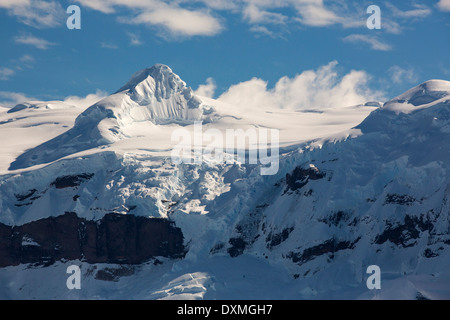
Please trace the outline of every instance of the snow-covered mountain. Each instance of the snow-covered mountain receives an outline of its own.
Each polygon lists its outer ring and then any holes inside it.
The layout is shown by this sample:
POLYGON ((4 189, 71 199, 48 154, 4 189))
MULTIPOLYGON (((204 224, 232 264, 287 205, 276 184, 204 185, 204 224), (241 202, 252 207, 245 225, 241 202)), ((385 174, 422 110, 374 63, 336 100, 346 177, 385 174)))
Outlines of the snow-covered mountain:
POLYGON ((115 93, 85 110, 59 103, 25 103, 0 114, 0 134, 10 137, 0 150, 0 270, 1 298, 16 298, 263 299, 378 298, 435 299, 450 298, 450 171, 450 82, 438 80, 429 81, 388 102, 318 110, 263 110, 248 112, 216 100, 198 96, 167 66, 158 65, 135 74, 128 83, 115 93), (193 133, 197 121, 202 121, 205 129, 230 129, 269 128, 280 130, 280 160, 278 174, 262 177, 259 166, 237 162, 229 163, 175 164, 171 162, 172 132, 181 128, 193 133), (73 264, 82 266, 82 290, 69 291, 66 287, 66 267, 73 264), (382 270, 382 290, 370 291, 366 285, 366 268, 377 264, 382 270))

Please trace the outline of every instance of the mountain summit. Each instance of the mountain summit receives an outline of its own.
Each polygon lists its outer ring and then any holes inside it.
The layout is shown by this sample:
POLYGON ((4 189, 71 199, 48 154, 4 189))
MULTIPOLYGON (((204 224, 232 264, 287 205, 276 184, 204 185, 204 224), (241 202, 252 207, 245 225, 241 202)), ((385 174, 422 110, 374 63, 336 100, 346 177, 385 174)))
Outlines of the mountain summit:
MULTIPOLYGON (((195 121, 203 120, 203 110, 201 107, 202 101, 196 96, 191 88, 186 86, 186 83, 167 66, 159 64, 135 73, 129 81, 114 94, 102 100, 84 112, 77 120, 75 126, 82 126, 86 123, 90 123, 93 119, 102 121, 103 119, 110 118, 116 119, 117 123, 113 123, 120 128, 135 122, 149 121, 155 124, 165 124, 173 122, 182 123, 189 123, 195 121)), ((107 140, 114 140, 118 137, 112 137, 107 140)))
POLYGON ((195 109, 200 106, 201 102, 194 94, 192 89, 186 86, 186 84, 179 76, 174 73, 170 67, 160 64, 158 64, 150 68, 145 69, 135 73, 129 81, 115 93, 125 92, 132 97, 132 100, 142 105, 151 105, 153 98, 160 102, 171 98, 177 95, 182 95, 188 103, 188 108, 195 109))

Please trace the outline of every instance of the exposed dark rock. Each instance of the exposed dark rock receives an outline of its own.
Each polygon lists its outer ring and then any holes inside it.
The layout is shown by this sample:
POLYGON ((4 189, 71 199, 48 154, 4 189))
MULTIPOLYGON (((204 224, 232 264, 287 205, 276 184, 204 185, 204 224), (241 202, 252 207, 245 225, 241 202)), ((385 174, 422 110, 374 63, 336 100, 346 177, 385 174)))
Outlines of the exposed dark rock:
POLYGON ((362 239, 360 237, 353 242, 349 241, 338 241, 335 239, 331 239, 326 241, 319 245, 306 249, 301 252, 291 252, 285 257, 300 265, 312 260, 322 255, 331 254, 331 258, 334 258, 334 254, 340 251, 350 249, 354 249, 356 244, 362 239))
POLYGON ((0 224, 0 267, 12 266, 22 264, 50 265, 57 261, 68 260, 80 260, 93 263, 140 264, 158 256, 177 259, 184 257, 185 251, 181 229, 175 227, 173 223, 165 219, 152 219, 130 215, 109 214, 99 221, 92 221, 80 218, 74 213, 67 213, 62 216, 48 218, 36 221, 20 226, 12 227, 0 224))
POLYGON ((289 191, 295 191, 300 189, 308 184, 309 180, 318 180, 323 179, 326 175, 325 173, 321 173, 317 168, 313 167, 306 169, 300 167, 296 167, 292 174, 286 174, 286 181, 287 187, 285 193, 289 191))
POLYGON ((231 257, 236 257, 243 254, 245 249, 251 246, 260 236, 260 228, 265 229, 265 226, 263 220, 263 213, 265 209, 270 205, 264 204, 256 206, 254 210, 247 215, 237 224, 235 228, 236 235, 229 240, 229 244, 232 246, 227 250, 231 257))
POLYGON ((248 244, 242 237, 238 238, 231 238, 229 241, 229 242, 231 246, 227 251, 229 255, 233 258, 237 257, 243 254, 245 249, 247 248, 248 244))
POLYGON ((352 216, 350 213, 342 211, 338 211, 331 214, 325 218, 324 219, 320 219, 319 221, 326 224, 330 226, 338 226, 344 223, 347 224, 347 221, 352 218, 350 217, 352 216))
POLYGON ((411 247, 415 245, 415 241, 411 241, 419 238, 421 233, 425 231, 432 231, 433 227, 433 223, 414 217, 406 216, 404 223, 396 226, 392 226, 389 222, 386 229, 381 235, 376 237, 374 243, 379 244, 383 244, 388 241, 398 246, 407 247, 411 247))
POLYGON ((225 244, 221 242, 221 243, 216 244, 210 251, 210 254, 215 254, 221 251, 225 246, 225 244))
POLYGON ((291 228, 287 228, 282 231, 281 233, 273 234, 272 232, 267 236, 266 240, 268 249, 271 249, 279 245, 287 240, 292 232, 295 230, 292 226, 291 228))
POLYGON ((103 281, 116 282, 118 282, 122 277, 126 277, 134 275, 135 271, 135 270, 134 266, 121 266, 117 268, 107 268, 100 270, 98 270, 95 276, 95 279, 103 281))
POLYGON ((419 292, 417 292, 416 296, 416 300, 419 301, 427 301, 432 300, 428 298, 421 293, 419 292))
POLYGON ((429 248, 428 248, 424 251, 423 256, 427 258, 432 258, 440 256, 438 252, 435 252, 429 248))
POLYGON ((418 201, 413 197, 408 195, 388 194, 386 197, 385 203, 383 204, 390 204, 405 205, 410 206, 414 204, 414 203, 418 201))
POLYGON ((90 174, 84 173, 86 174, 75 175, 71 175, 67 176, 59 177, 52 183, 51 182, 51 186, 55 186, 58 189, 70 188, 77 187, 81 185, 81 183, 85 182, 91 179, 94 175, 95 174, 90 174))
POLYGON ((16 194, 15 196, 17 200, 17 201, 21 202, 26 200, 34 196, 37 191, 36 189, 32 189, 22 194, 16 194))

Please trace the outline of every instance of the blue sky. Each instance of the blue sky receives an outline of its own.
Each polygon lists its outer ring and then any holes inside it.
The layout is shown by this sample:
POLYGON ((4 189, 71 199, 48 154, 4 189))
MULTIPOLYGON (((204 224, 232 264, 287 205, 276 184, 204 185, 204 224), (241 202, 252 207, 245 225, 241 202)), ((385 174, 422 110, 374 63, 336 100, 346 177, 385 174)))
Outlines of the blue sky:
POLYGON ((283 102, 282 92, 289 92, 291 97, 301 84, 313 90, 351 91, 352 97, 372 99, 391 98, 428 79, 450 79, 450 0, 404 1, 281 0, 175 0, 171 1, 151 0, 144 1, 106 0, 55 1, 49 0, 0 0, 0 105, 9 106, 27 99, 62 100, 69 96, 85 97, 90 94, 101 96, 113 92, 122 86, 134 72, 157 63, 167 64, 195 90, 201 86, 201 93, 215 97, 228 96, 229 100, 239 100, 239 94, 254 94, 260 90, 277 94, 283 102), (81 30, 70 30, 66 27, 67 9, 73 3, 81 8, 81 30), (381 30, 368 30, 366 23, 370 15, 366 12, 369 5, 378 5, 381 9, 381 30))

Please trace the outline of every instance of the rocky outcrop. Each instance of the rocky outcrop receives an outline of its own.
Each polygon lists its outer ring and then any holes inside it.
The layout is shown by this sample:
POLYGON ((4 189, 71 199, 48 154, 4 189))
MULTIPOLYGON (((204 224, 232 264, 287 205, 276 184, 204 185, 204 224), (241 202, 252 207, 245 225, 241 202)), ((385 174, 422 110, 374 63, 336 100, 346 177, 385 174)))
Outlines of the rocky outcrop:
POLYGON ((80 218, 74 213, 67 213, 61 216, 48 218, 36 221, 20 226, 13 227, 0 224, 0 267, 12 266, 22 264, 35 264, 49 266, 57 261, 70 260, 80 260, 91 263, 138 264, 148 261, 156 257, 162 257, 178 259, 184 257, 185 251, 181 229, 175 227, 173 223, 165 219, 152 219, 130 215, 109 214, 99 221, 92 221, 80 218))
POLYGON ((286 183, 287 187, 285 193, 289 191, 295 191, 300 189, 307 185, 310 180, 319 180, 324 178, 327 174, 320 172, 316 167, 312 166, 307 169, 301 167, 297 167, 291 174, 286 174, 286 183))
POLYGON ((317 246, 311 247, 306 249, 301 252, 291 252, 285 257, 292 260, 292 262, 301 265, 316 258, 327 254, 329 258, 333 259, 335 254, 340 251, 354 249, 356 244, 362 239, 358 238, 353 241, 337 241, 336 239, 332 239, 325 241, 317 246))

